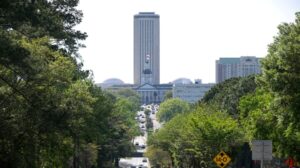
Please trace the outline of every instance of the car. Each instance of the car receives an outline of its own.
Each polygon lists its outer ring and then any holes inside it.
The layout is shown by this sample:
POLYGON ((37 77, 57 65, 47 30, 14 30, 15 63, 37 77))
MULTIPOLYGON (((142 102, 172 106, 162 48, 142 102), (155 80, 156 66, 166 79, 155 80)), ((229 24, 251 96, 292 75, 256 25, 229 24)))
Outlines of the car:
POLYGON ((142 128, 140 128, 140 130, 145 132, 146 130, 146 128, 144 127, 142 128))

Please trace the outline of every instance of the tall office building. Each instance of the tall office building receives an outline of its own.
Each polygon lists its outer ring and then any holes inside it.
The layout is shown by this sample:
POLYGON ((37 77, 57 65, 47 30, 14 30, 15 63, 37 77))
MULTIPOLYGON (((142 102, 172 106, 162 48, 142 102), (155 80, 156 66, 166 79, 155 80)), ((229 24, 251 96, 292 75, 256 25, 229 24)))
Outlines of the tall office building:
POLYGON ((159 16, 153 12, 141 12, 134 16, 134 84, 138 85, 149 84, 160 84, 160 31, 159 27, 160 23, 159 20, 159 16))
POLYGON ((261 72, 260 58, 259 58, 252 56, 243 56, 239 58, 220 58, 220 59, 216 61, 216 83, 218 83, 222 82, 227 79, 234 77, 244 77, 253 74, 257 74, 261 72))

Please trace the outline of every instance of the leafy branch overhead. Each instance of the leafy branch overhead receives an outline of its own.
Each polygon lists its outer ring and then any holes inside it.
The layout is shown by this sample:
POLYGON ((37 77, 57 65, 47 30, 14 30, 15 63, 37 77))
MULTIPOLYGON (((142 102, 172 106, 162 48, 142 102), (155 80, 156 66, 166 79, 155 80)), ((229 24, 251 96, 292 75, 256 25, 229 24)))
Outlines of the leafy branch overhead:
POLYGON ((76 8, 79 0, 0 0, 0 7, 0 140, 0 167, 28 167, 32 168, 45 167, 90 167, 94 166, 103 167, 112 167, 117 163, 119 158, 131 152, 133 148, 131 142, 132 137, 136 135, 136 126, 134 122, 134 113, 137 108, 136 97, 126 98, 127 97, 118 98, 114 95, 103 91, 90 80, 88 71, 82 70, 82 63, 78 62, 78 48, 84 46, 79 42, 87 37, 86 33, 75 30, 74 26, 81 22, 82 12, 76 8))

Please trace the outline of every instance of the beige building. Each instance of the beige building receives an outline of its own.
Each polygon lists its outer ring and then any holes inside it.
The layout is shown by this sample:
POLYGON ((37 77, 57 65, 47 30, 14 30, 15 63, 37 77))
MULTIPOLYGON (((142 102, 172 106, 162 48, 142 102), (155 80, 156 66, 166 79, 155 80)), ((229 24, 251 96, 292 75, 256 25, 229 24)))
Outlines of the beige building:
POLYGON ((149 104, 153 103, 157 104, 161 103, 164 99, 164 96, 167 91, 171 91, 172 89, 172 84, 162 84, 156 85, 144 84, 135 88, 135 91, 137 91, 141 98, 141 104, 149 104))
POLYGON ((261 71, 260 58, 259 58, 252 56, 241 56, 243 57, 235 58, 220 58, 220 59, 216 61, 216 83, 219 83, 224 81, 233 77, 244 77, 253 74, 257 74, 261 73, 261 71))
POLYGON ((174 83, 172 92, 173 96, 173 98, 179 98, 190 103, 195 103, 202 99, 206 92, 210 90, 215 84, 211 83, 205 84, 201 83, 201 80, 196 80, 195 83, 174 83))
POLYGON ((160 30, 159 26, 160 24, 159 20, 159 16, 153 12, 141 12, 134 16, 134 84, 139 85, 148 84, 155 85, 160 83, 160 30))

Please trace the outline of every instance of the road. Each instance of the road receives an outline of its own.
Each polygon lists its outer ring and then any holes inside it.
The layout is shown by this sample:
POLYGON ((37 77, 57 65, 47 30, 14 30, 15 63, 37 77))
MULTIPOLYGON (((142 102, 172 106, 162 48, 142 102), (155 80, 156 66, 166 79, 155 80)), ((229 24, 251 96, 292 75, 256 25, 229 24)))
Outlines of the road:
POLYGON ((147 138, 146 134, 143 136, 139 136, 135 137, 133 142, 136 148, 137 152, 141 153, 145 153, 146 151, 146 144, 147 138))
POLYGON ((129 158, 121 158, 119 162, 119 167, 124 168, 130 168, 134 167, 139 168, 150 168, 150 166, 148 158, 140 157, 133 157, 129 158))
MULTIPOLYGON (((133 139, 133 143, 136 149, 136 152, 144 154, 146 152, 147 148, 147 137, 146 122, 146 118, 145 111, 144 113, 145 107, 143 111, 138 111, 136 115, 136 119, 138 123, 140 130, 143 134, 143 135, 138 136, 133 139)), ((150 168, 150 166, 149 159, 145 157, 128 157, 124 158, 121 158, 119 162, 119 167, 124 168, 130 168, 134 167, 139 168, 150 168)), ((160 124, 156 121, 156 115, 151 113, 155 112, 155 111, 151 106, 150 111, 151 109, 150 118, 152 119, 154 130, 160 128, 160 124)))
POLYGON ((154 132, 155 131, 161 128, 161 124, 157 121, 157 117, 156 116, 157 112, 154 114, 151 113, 150 118, 152 119, 153 127, 154 132))

